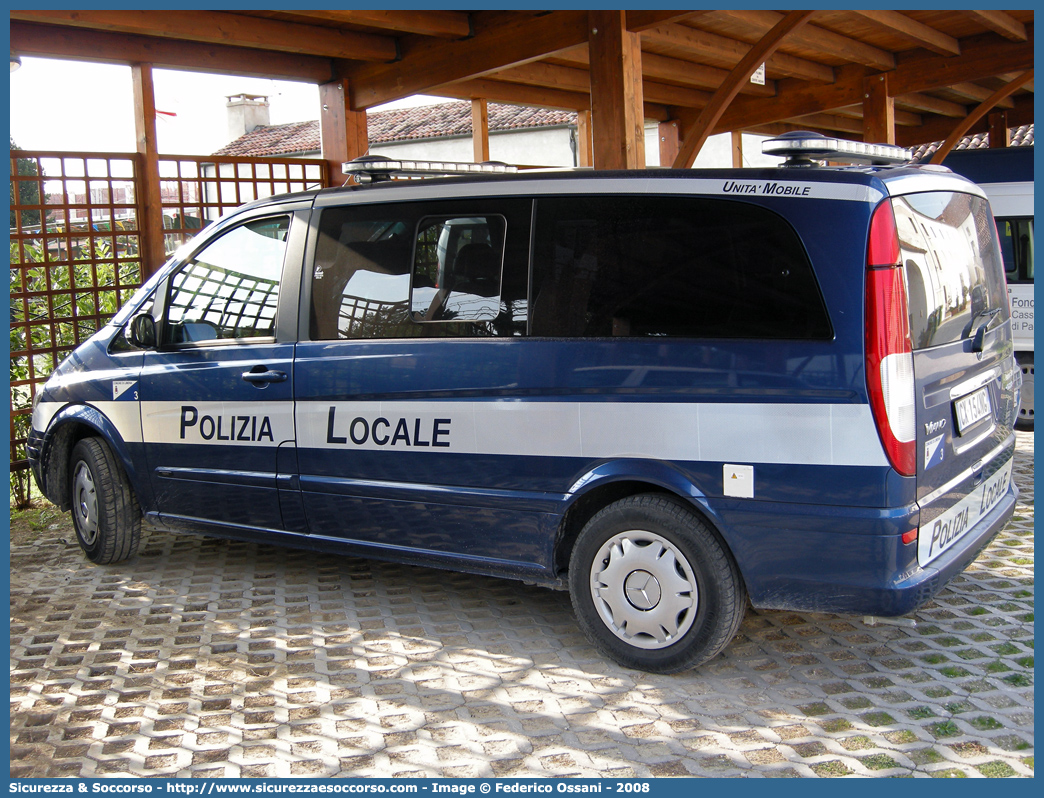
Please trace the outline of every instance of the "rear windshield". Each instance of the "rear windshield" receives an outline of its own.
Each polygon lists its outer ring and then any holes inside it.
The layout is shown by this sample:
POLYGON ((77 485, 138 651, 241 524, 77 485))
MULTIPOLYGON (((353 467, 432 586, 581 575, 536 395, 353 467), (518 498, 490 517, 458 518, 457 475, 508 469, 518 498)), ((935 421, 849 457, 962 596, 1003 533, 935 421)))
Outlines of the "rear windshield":
POLYGON ((992 328, 1008 319, 1004 267, 994 231, 994 224, 987 201, 974 195, 948 192, 928 192, 897 197, 892 200, 907 283, 912 344, 915 350, 956 342, 971 336, 980 325, 990 319, 992 328))

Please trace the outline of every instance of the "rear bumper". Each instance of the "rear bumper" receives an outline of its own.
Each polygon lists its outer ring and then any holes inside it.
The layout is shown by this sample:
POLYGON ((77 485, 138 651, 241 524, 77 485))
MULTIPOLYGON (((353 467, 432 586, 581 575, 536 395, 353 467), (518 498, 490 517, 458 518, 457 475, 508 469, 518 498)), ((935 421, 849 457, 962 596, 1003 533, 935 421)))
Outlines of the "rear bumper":
MULTIPOLYGON (((770 553, 756 558, 748 568, 738 556, 752 603, 756 608, 849 614, 892 616, 908 614, 932 598, 952 579, 966 568, 1006 525, 1014 513, 1018 491, 1013 480, 1008 491, 997 505, 944 554, 924 568, 917 566, 917 543, 903 544, 900 534, 852 534, 834 530, 778 529, 770 543, 770 553)), ((837 526, 843 530, 846 525, 842 520, 837 526)))

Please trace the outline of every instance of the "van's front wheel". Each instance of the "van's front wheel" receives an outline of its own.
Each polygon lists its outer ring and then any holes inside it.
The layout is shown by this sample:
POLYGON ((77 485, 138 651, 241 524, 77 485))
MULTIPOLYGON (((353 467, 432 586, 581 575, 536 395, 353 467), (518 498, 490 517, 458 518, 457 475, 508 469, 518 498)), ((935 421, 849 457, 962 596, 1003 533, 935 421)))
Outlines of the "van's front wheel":
POLYGON ((717 655, 735 635, 745 611, 746 596, 742 581, 729 553, 705 523, 680 505, 662 496, 642 495, 622 499, 603 509, 588 522, 578 539, 571 558, 569 580, 573 606, 581 628, 596 647, 622 665, 651 672, 670 673, 699 665, 717 655))
POLYGON ((107 444, 99 438, 85 438, 76 443, 70 457, 70 483, 73 524, 79 544, 89 560, 102 565, 123 561, 135 553, 139 541, 142 516, 135 494, 118 462, 107 444))

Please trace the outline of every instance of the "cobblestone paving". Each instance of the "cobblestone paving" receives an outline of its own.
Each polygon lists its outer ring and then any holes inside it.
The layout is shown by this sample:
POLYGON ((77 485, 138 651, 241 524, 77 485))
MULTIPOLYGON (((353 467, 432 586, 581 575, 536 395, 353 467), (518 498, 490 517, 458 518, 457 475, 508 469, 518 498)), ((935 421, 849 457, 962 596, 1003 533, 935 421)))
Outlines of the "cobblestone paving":
POLYGON ((218 540, 151 533, 135 559, 117 566, 96 567, 84 560, 65 526, 46 544, 12 547, 12 777, 168 776, 225 777, 352 776, 446 777, 539 776, 1031 776, 1033 772, 1033 437, 1020 433, 1015 473, 1022 492, 1015 519, 968 571, 916 615, 917 628, 865 624, 861 618, 752 610, 726 653, 698 671, 672 676, 649 676, 607 663, 584 641, 573 620, 567 595, 505 581, 218 540))

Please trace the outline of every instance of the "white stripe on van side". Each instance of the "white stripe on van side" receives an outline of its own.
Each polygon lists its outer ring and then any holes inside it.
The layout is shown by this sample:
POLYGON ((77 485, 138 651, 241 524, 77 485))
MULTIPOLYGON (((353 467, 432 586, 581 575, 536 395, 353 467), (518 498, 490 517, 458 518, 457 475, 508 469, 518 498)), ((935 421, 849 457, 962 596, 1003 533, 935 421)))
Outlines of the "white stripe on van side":
MULTIPOLYGON (((302 448, 595 458, 626 457, 687 461, 864 466, 888 466, 868 405, 815 404, 487 401, 296 402, 296 435, 302 448)), ((139 428, 136 402, 107 402, 94 405, 111 419, 125 440, 153 443, 270 447, 295 439, 294 402, 190 402, 142 402, 139 428)), ((37 417, 48 422, 63 403, 40 403, 37 417)))
POLYGON ((394 402, 297 402, 297 431, 300 448, 382 450, 595 458, 630 457, 668 460, 830 465, 888 466, 868 405, 652 403, 641 402, 442 401, 394 402))
MULTIPOLYGON (((117 401, 115 402, 92 402, 88 404, 109 419, 124 440, 129 443, 142 441, 138 401, 117 401)), ((65 402, 40 402, 33 411, 32 428, 40 433, 47 430, 56 414, 71 403, 65 402)))

